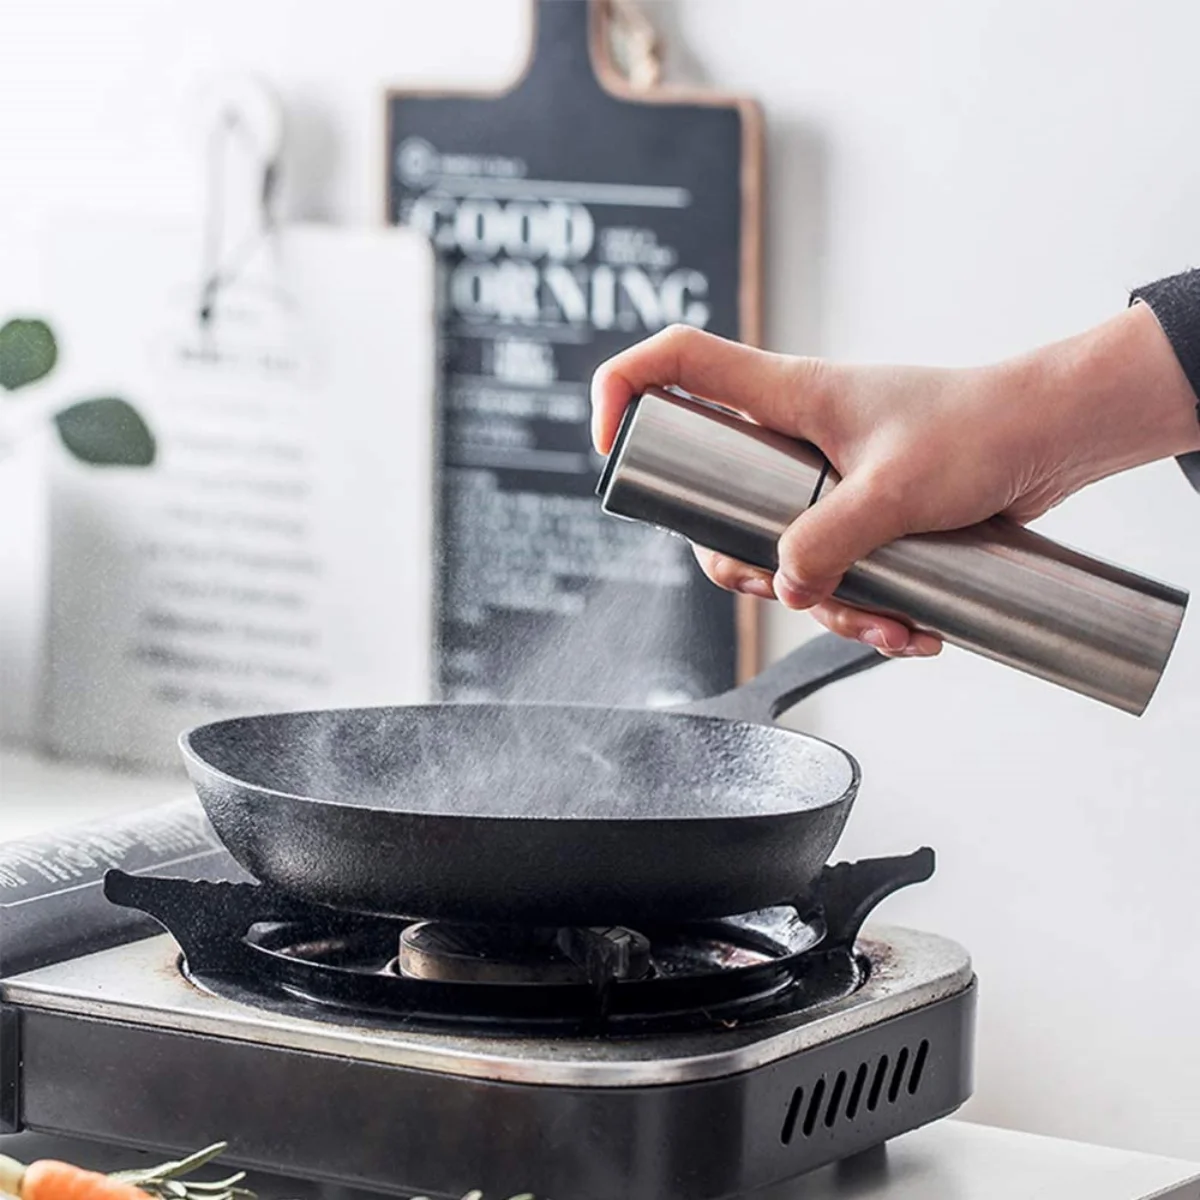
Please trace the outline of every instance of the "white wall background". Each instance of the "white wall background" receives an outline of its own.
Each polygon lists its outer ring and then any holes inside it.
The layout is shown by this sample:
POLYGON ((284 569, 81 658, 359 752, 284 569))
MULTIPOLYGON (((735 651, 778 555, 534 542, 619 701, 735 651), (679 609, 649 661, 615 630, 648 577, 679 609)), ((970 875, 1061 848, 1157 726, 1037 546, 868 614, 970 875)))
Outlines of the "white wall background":
MULTIPOLYGON (((1134 5, 1118 0, 917 0, 902 6, 887 0, 678 0, 649 7, 672 41, 671 73, 758 96, 769 127, 768 339, 773 347, 849 358, 963 363, 995 358, 1079 329, 1122 307, 1128 287, 1200 258, 1200 157, 1196 150, 1200 7, 1180 0, 1134 5)), ((974 951, 981 982, 978 1096, 967 1112, 976 1119, 1200 1159, 1200 804, 1200 625, 1188 625, 1151 714, 1139 722, 953 652, 932 663, 898 663, 827 694, 803 716, 807 726, 848 746, 862 761, 867 780, 845 852, 901 852, 928 841, 942 854, 936 882, 891 903, 887 914, 959 937, 974 951)), ((522 62, 529 19, 523 0, 341 0, 336 4, 232 0, 45 0, 5 8, 0 114, 0 308, 14 301, 6 282, 29 277, 18 229, 48 203, 193 212, 199 191, 194 149, 181 134, 180 105, 197 76, 218 67, 252 66, 273 78, 300 119, 288 207, 292 213, 371 223, 381 216, 382 87, 389 84, 500 83, 522 62)), ((1200 585, 1200 503, 1169 464, 1099 486, 1043 522, 1050 534, 1183 585, 1200 585)), ((807 632, 800 617, 772 621, 774 650, 807 632)))

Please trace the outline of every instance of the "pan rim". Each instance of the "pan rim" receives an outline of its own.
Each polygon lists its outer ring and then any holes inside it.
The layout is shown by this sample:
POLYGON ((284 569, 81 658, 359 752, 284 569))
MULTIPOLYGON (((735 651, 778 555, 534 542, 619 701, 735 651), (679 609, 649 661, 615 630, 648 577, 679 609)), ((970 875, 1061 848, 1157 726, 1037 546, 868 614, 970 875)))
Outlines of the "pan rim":
POLYGON ((192 768, 202 771, 211 780, 219 780, 238 790, 271 799, 324 806, 349 812, 383 812, 434 821, 461 818, 500 822, 564 822, 601 825, 627 823, 777 820, 832 807, 856 798, 862 782, 862 769, 855 755, 826 738, 771 723, 762 723, 670 708, 652 709, 583 703, 562 703, 527 701, 450 701, 395 705, 342 706, 325 709, 298 709, 223 718, 182 730, 176 742, 194 788, 199 791, 192 768), (467 810, 444 812, 407 808, 384 808, 294 792, 239 778, 206 760, 191 742, 194 736, 229 725, 261 721, 358 713, 444 710, 448 708, 639 713, 648 717, 674 717, 726 727, 745 727, 772 732, 833 751, 845 761, 851 777, 839 795, 815 803, 761 812, 659 813, 596 816, 587 814, 490 812, 467 810))

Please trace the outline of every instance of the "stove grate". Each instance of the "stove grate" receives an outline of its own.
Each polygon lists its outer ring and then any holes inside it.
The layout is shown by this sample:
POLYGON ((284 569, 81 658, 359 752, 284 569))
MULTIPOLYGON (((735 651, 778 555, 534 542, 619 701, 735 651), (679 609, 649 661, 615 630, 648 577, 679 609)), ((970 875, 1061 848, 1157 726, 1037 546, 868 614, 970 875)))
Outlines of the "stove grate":
POLYGON ((662 927, 541 930, 485 925, 444 927, 438 937, 427 936, 437 923, 358 914, 313 904, 261 884, 199 881, 108 873, 104 892, 115 903, 138 909, 157 919, 180 943, 187 977, 212 992, 268 1008, 306 1006, 318 1019, 539 1034, 547 1031, 626 1035, 740 1024, 820 1005, 850 995, 864 982, 870 966, 853 948, 859 929, 874 905, 901 887, 927 879, 933 871, 933 851, 925 849, 908 856, 826 866, 812 892, 794 904, 723 919, 662 927), (416 974, 399 968, 416 946, 424 947, 416 974), (483 963, 464 971, 467 948, 483 963))

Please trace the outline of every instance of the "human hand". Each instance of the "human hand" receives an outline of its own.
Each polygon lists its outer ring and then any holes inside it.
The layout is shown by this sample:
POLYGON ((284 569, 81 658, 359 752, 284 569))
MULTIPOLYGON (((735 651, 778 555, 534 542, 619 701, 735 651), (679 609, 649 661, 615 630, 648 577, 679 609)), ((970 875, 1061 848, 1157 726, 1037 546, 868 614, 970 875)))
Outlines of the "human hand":
POLYGON ((1151 310, 1139 303, 1094 330, 999 364, 967 369, 843 365, 761 351, 684 326, 673 326, 612 358, 599 368, 592 382, 593 438, 600 452, 609 452, 626 404, 648 386, 676 386, 740 412, 758 423, 816 444, 843 478, 838 487, 792 523, 779 541, 779 570, 774 575, 699 547, 696 554, 707 576, 723 587, 806 610, 831 631, 873 645, 884 654, 925 656, 938 653, 941 640, 892 618, 851 608, 832 598, 845 570, 877 548, 903 535, 960 528, 1000 513, 1024 524, 1092 481, 1148 461, 1200 449, 1195 396, 1151 310))

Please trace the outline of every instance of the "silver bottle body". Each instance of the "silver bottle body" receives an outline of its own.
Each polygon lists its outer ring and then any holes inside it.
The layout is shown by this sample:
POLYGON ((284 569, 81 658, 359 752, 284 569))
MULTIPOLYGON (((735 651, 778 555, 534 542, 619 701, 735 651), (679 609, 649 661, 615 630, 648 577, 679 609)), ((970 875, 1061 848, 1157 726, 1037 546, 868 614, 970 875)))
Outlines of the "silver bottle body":
MULTIPOLYGON (((1188 600, 1187 593, 1074 551, 1000 517, 962 530, 905 537, 874 552, 849 570, 836 594, 840 600, 863 609, 886 613, 961 647, 1139 716, 1145 709, 1170 657, 1188 600)), ((790 522, 837 486, 838 477, 817 448, 753 425, 708 406, 651 388, 630 408, 598 489, 606 512, 664 527, 710 548, 768 570, 777 568, 777 541, 790 522)))

